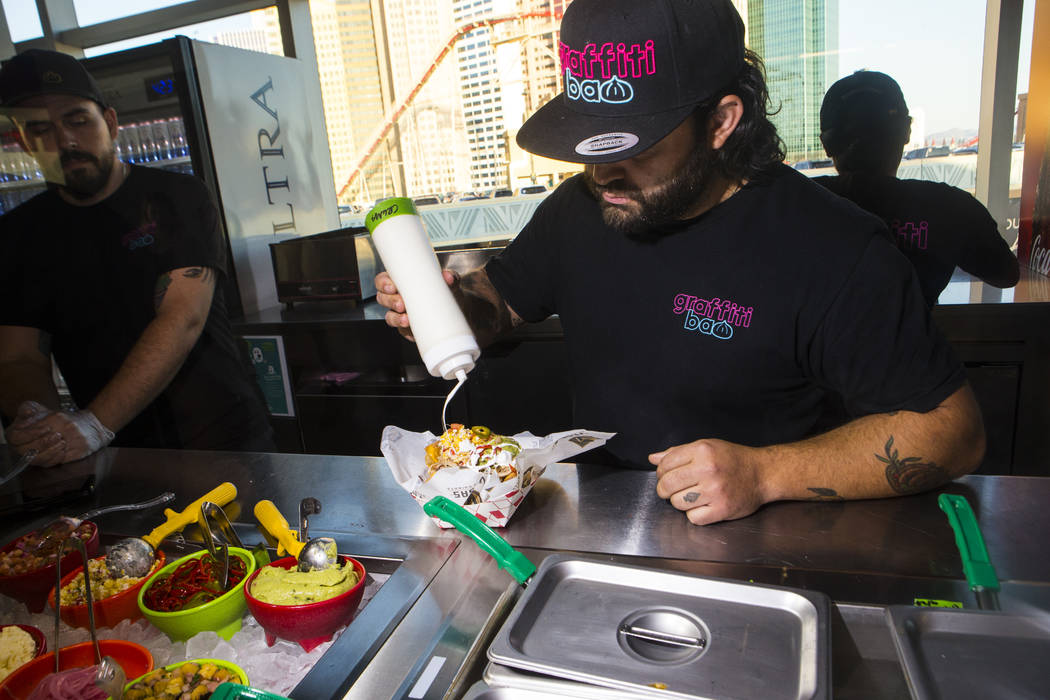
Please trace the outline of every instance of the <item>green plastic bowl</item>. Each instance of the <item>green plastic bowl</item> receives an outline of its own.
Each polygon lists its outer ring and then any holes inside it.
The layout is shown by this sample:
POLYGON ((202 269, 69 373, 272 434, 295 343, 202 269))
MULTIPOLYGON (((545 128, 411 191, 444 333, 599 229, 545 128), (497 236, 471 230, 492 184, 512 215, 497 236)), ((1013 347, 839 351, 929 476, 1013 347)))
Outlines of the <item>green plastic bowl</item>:
MULTIPOLYGON (((127 683, 124 687, 125 694, 135 684, 141 681, 147 676, 158 671, 173 671, 188 663, 193 663, 204 666, 207 662, 230 671, 234 673, 234 678, 219 685, 216 690, 232 683, 238 683, 246 685, 248 682, 247 676, 243 669, 234 663, 225 660, 205 658, 197 658, 173 663, 147 673, 143 674, 127 683)), ((216 697, 213 692, 210 697, 216 697)))
POLYGON ((284 696, 230 682, 220 684, 211 695, 209 700, 290 700, 284 696))
POLYGON ((244 580, 221 596, 202 605, 186 610, 171 612, 154 611, 144 604, 144 595, 159 578, 171 573, 188 560, 211 555, 205 550, 182 557, 167 565, 151 577, 145 586, 140 589, 137 600, 138 606, 147 620, 162 631, 173 641, 185 641, 202 631, 214 631, 228 641, 241 627, 243 617, 248 610, 244 594, 244 583, 256 568, 256 562, 251 552, 243 548, 229 547, 230 555, 239 557, 246 564, 246 575, 244 580))

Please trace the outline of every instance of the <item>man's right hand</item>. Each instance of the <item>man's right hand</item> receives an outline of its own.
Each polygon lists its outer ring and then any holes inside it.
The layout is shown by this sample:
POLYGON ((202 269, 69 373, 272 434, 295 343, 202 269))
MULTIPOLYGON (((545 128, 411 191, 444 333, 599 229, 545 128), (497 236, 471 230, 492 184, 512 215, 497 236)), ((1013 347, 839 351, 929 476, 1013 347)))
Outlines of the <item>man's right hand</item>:
MULTIPOLYGON (((414 342, 403 298, 399 294, 396 286, 388 273, 384 271, 378 274, 375 279, 375 284, 377 292, 376 302, 390 310, 385 315, 386 324, 397 329, 400 334, 407 339, 414 342)), ((447 284, 451 287, 458 281, 458 275, 450 270, 443 270, 442 274, 447 284)))

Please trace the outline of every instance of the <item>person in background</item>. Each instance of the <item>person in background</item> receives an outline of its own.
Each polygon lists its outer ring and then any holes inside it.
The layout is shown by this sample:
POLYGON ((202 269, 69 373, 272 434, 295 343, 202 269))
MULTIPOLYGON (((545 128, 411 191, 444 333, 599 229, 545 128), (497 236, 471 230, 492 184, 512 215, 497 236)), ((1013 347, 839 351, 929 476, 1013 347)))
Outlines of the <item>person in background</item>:
MULTIPOLYGON (((533 154, 585 164, 585 172, 566 181, 545 199, 520 234, 482 269, 446 277, 483 345, 523 323, 559 315, 569 356, 576 427, 616 432, 606 446, 610 464, 657 470, 657 493, 698 525, 747 516, 767 502, 794 499, 829 500, 884 497, 930 489, 977 468, 985 451, 982 419, 960 362, 931 322, 912 269, 887 240, 884 223, 783 165, 783 147, 768 116, 768 96, 759 58, 744 47, 744 25, 729 0, 574 0, 562 18, 560 55, 566 89, 531 116, 517 134, 518 143, 533 154)), ((375 279, 388 324, 411 336, 410 320, 392 278, 383 272, 375 279)))
POLYGON ((35 451, 34 465, 50 466, 82 458, 109 444, 138 447, 273 451, 273 439, 263 399, 244 353, 231 332, 219 281, 226 275, 226 253, 216 208, 202 182, 190 176, 128 165, 116 157, 117 115, 81 62, 63 53, 32 49, 9 59, 0 68, 0 103, 18 130, 24 148, 38 161, 49 189, 0 218, 0 410, 6 422, 6 439, 20 454, 35 451), (62 411, 52 372, 52 354, 78 409, 62 411))
POLYGON ((968 193, 945 183, 897 178, 896 173, 911 132, 911 118, 901 89, 892 77, 877 71, 858 71, 834 83, 824 97, 820 112, 821 140, 839 175, 818 177, 814 181, 884 219, 896 244, 915 267, 926 303, 933 306, 957 267, 997 288, 1013 287, 1019 280, 1019 263, 1000 233, 997 224, 985 207, 968 193))

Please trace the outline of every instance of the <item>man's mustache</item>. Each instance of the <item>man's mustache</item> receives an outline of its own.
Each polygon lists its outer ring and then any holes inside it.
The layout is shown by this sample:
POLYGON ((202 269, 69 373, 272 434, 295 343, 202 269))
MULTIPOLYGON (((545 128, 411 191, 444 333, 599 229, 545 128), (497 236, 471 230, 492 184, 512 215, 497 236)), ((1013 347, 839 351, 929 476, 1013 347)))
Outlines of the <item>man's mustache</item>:
POLYGON ((80 162, 87 161, 99 165, 98 159, 93 155, 89 153, 73 149, 63 149, 60 153, 60 161, 62 165, 68 165, 75 162, 80 162))

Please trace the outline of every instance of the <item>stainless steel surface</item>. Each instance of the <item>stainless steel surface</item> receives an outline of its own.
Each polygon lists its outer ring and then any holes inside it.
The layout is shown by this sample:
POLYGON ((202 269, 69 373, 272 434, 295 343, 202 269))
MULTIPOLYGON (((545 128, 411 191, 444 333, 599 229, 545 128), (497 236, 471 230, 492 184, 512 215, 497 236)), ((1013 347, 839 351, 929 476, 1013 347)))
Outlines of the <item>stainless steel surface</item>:
MULTIPOLYGON (((41 526, 63 511, 142 500, 169 488, 188 498, 214 483, 216 475, 237 485, 239 498, 224 508, 247 547, 266 539, 250 512, 256 501, 270 498, 281 511, 294 512, 304 492, 324 493, 325 511, 311 518, 311 527, 337 540, 341 553, 366 557, 366 569, 386 562, 390 579, 291 696, 297 700, 344 698, 406 698, 434 664, 441 666, 419 698, 459 698, 482 676, 487 644, 510 610, 520 590, 483 552, 457 532, 438 529, 392 478, 384 459, 332 456, 145 450, 108 448, 85 460, 47 470, 28 469, 4 488, 4 498, 18 499, 20 489, 38 493, 41 483, 79 483, 90 475, 98 485, 93 494, 46 511, 0 520, 3 542, 41 526)), ((685 573, 822 591, 832 597, 833 684, 836 698, 896 698, 907 692, 882 606, 925 597, 972 603, 950 529, 936 506, 936 493, 875 501, 772 504, 746 519, 701 528, 690 525, 681 514, 655 495, 655 476, 649 472, 623 471, 586 465, 552 464, 500 534, 537 564, 554 551, 596 554, 607 560, 685 573)), ((1002 584, 1000 595, 1003 612, 1025 614, 1024 606, 1050 610, 1050 566, 1045 535, 1050 529, 1050 479, 970 476, 951 483, 946 490, 966 495, 976 510, 1002 584)), ((149 513, 133 512, 106 519, 104 543, 150 530, 156 525, 149 513)))
POLYGON ((1045 698, 1050 687, 1050 621, 1047 616, 1021 617, 999 613, 941 609, 920 609, 891 606, 886 611, 912 696, 916 700, 929 700, 945 698, 1045 698))
MULTIPOLYGON (((698 561, 727 562, 800 570, 960 579, 963 575, 950 528, 936 506, 936 492, 882 500, 831 503, 788 502, 769 505, 747 518, 704 527, 692 526, 677 510, 656 496, 653 472, 620 470, 584 465, 552 464, 501 534, 514 546, 698 561)), ((392 478, 383 458, 146 450, 108 449, 83 461, 47 470, 48 474, 96 474, 97 489, 90 506, 139 500, 178 484, 187 491, 212 482, 216 473, 238 485, 238 499, 226 509, 232 520, 253 523, 249 505, 269 497, 280 510, 295 512, 304 489, 327 488, 325 511, 312 519, 317 528, 353 533, 366 532, 459 539, 459 534, 438 529, 392 478)), ((979 513, 987 546, 995 555, 1000 580, 1008 581, 1050 582, 1050 558, 1046 556, 1045 532, 1050 531, 1050 480, 1037 478, 968 476, 949 485, 946 490, 966 495, 979 513)), ((150 517, 132 512, 107 528, 114 534, 134 535, 153 528, 150 517)), ((4 524, 25 533, 34 523, 4 524)), ((19 479, 31 479, 37 470, 30 470, 19 479)))
POLYGON ((704 698, 827 698, 830 686, 828 601, 823 594, 698 577, 565 555, 547 556, 489 648, 488 655, 493 662, 582 682, 645 693, 648 697, 704 698))

